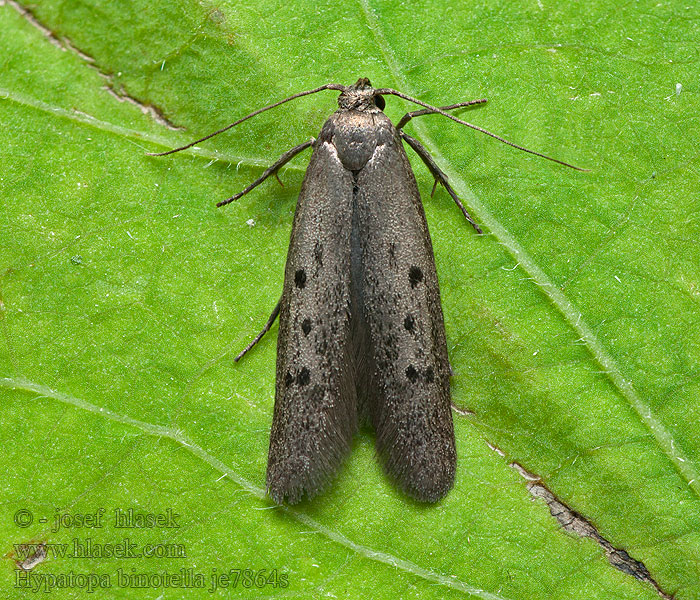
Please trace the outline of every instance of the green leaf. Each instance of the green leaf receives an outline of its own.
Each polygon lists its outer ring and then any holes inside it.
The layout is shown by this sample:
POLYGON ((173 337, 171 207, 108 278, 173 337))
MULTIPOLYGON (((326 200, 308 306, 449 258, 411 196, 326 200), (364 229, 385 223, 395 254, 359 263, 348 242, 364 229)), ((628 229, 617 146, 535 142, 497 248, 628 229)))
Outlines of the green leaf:
MULTIPOLYGON (((46 586, 56 598, 84 597, 86 586, 111 585, 100 597, 131 598, 233 597, 522 598, 700 598, 700 438, 700 310, 697 80, 696 7, 670 3, 446 3, 247 3, 47 1, 23 6, 11 0, 0 6, 0 374, 4 567, 0 579, 8 597, 26 597, 26 586, 46 586), (438 265, 451 359, 460 470, 455 489, 437 506, 421 506, 403 497, 383 474, 374 454, 372 432, 361 432, 346 466, 324 495, 292 509, 275 508, 262 489, 273 400, 276 326, 239 365, 232 359, 260 329, 279 297, 292 215, 307 158, 296 158, 281 174, 285 187, 269 182, 222 211, 213 205, 241 190, 285 150, 314 136, 335 106, 334 92, 296 100, 186 152, 158 159, 144 154, 185 144, 271 102, 330 81, 350 85, 360 76, 439 105, 488 96, 489 104, 460 115, 515 142, 592 170, 580 173, 514 150, 436 115, 417 118, 407 128, 429 148, 487 235, 476 236, 442 189, 430 200, 431 177, 411 155, 425 204, 438 265), (117 510, 171 516, 151 527, 119 529, 113 521, 117 510), (24 543, 46 543, 46 558, 31 571, 17 571, 24 543), (166 556, 98 557, 94 548, 142 552, 150 543, 166 556), (210 593, 211 577, 242 571, 210 593)), ((387 113, 395 121, 412 106, 388 97, 387 113)))

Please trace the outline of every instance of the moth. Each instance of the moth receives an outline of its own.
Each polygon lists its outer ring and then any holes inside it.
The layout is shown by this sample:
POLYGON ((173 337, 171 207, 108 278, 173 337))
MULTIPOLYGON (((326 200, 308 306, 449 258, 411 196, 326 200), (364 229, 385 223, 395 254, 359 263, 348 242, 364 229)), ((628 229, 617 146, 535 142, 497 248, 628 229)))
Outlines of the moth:
POLYGON ((338 110, 326 121, 318 137, 292 148, 243 191, 216 205, 223 206, 251 191, 303 150, 312 147, 312 155, 304 177, 295 212, 281 298, 260 334, 235 358, 236 362, 266 334, 279 315, 276 376, 276 393, 267 467, 267 490, 276 503, 295 503, 320 492, 335 474, 350 449, 352 437, 361 422, 370 422, 376 433, 376 446, 386 472, 408 496, 422 502, 434 502, 445 496, 455 483, 456 455, 450 393, 451 373, 433 249, 416 180, 403 147, 404 142, 418 154, 438 183, 444 187, 476 231, 482 233, 427 150, 402 129, 414 116, 438 113, 510 145, 576 169, 582 169, 522 147, 447 113, 451 110, 486 103, 481 99, 438 108, 389 88, 373 88, 368 78, 361 78, 353 85, 327 84, 266 106, 189 145, 155 155, 165 155, 189 148, 256 115, 295 98, 327 90, 339 91, 338 110), (395 127, 384 113, 385 95, 394 95, 425 107, 406 114, 395 127))

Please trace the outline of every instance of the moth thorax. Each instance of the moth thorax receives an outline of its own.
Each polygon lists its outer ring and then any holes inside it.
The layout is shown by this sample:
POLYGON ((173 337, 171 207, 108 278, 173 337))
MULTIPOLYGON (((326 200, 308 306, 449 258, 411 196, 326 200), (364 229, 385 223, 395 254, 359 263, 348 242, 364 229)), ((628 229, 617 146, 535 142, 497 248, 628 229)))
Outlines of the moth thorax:
POLYGON ((340 94, 338 101, 338 106, 343 109, 346 109, 362 111, 374 109, 378 109, 375 100, 374 88, 356 89, 353 86, 340 94))

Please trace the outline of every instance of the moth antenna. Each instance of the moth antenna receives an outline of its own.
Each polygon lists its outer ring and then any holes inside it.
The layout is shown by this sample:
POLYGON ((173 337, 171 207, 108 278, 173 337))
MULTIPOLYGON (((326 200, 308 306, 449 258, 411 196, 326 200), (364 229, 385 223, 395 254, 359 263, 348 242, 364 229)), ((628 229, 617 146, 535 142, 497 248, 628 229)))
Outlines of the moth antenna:
POLYGON ((224 127, 210 134, 181 147, 167 151, 158 153, 145 153, 149 156, 163 156, 178 152, 189 148, 206 140, 226 131, 248 119, 253 117, 265 111, 269 110, 294 99, 329 89, 330 90, 345 91, 348 87, 338 84, 329 83, 314 89, 297 93, 282 100, 259 109, 224 127))
POLYGON ((393 89, 387 88, 375 89, 375 95, 394 95, 396 96, 424 107, 449 118, 456 122, 483 133, 505 144, 528 153, 535 155, 581 172, 589 172, 591 169, 582 168, 544 154, 519 145, 509 141, 483 128, 460 119, 437 107, 433 106, 393 89))

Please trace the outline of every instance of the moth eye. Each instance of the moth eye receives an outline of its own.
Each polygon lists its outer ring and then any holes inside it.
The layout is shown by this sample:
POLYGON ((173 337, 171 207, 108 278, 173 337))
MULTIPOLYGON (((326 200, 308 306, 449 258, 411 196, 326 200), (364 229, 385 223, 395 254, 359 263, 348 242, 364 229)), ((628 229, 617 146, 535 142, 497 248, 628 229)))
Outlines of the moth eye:
POLYGON ((297 288, 302 289, 305 287, 306 279, 306 272, 302 269, 300 269, 295 272, 295 284, 297 288))
POLYGON ((301 386, 307 385, 310 380, 310 373, 309 368, 303 367, 299 373, 297 377, 297 383, 301 386))
POLYGON ((414 383, 418 380, 419 374, 418 372, 413 365, 409 365, 409 366, 406 370, 406 375, 410 382, 414 383))
POLYGON ((422 271, 419 267, 414 265, 410 267, 409 274, 409 281, 413 289, 423 280, 423 275, 422 271))
POLYGON ((301 326, 302 330, 305 335, 308 335, 311 329, 312 328, 310 318, 309 320, 308 318, 303 321, 301 326))
POLYGON ((404 328, 408 331, 413 331, 415 322, 414 318, 413 318, 410 314, 405 317, 404 324, 404 328))
POLYGON ((385 99, 380 95, 375 95, 374 98, 375 105, 381 110, 384 110, 385 106, 385 99))

